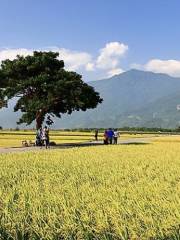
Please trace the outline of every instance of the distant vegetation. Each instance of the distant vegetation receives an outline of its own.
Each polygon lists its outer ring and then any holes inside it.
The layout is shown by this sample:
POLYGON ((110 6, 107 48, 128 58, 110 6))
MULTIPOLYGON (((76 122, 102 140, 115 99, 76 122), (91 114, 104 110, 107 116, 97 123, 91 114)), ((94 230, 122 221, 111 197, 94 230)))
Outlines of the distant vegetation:
MULTIPOLYGON (((170 132, 174 133, 176 132, 180 132, 180 128, 174 129, 157 128, 138 127, 123 127, 119 128, 114 128, 120 131, 135 132, 158 132, 156 133, 163 132, 161 133, 166 132, 170 132)), ((73 131, 77 132, 75 131, 82 132, 92 132, 96 129, 94 128, 76 128, 78 129, 74 128, 76 129, 63 129, 62 131, 69 131, 69 132, 73 131)), ((98 128, 99 131, 102 132, 106 130, 108 128, 98 128)), ((58 130, 60 131, 62 130, 58 130)))
MULTIPOLYGON (((143 132, 178 132, 180 131, 180 127, 179 127, 175 129, 157 128, 139 127, 130 127, 127 126, 119 128, 114 128, 120 131, 127 131, 132 132, 136 131, 143 132)), ((71 128, 67 128, 63 129, 51 129, 51 131, 67 132, 93 132, 97 129, 101 132, 102 132, 109 128, 76 128, 70 129, 71 128)), ((9 129, 4 128, 4 132, 5 131, 20 131, 22 132, 35 131, 35 129, 21 129, 18 127, 14 128, 16 129, 11 128, 9 129)), ((0 130, 3 130, 3 129, 0 125, 0 130)))
MULTIPOLYGON (((175 129, 156 128, 155 128, 137 127, 124 127, 120 128, 114 128, 123 133, 125 132, 132 133, 153 133, 180 133, 180 127, 179 127, 175 129)), ((94 133, 96 128, 77 128, 71 129, 65 128, 67 129, 50 129, 50 132, 53 133, 53 132, 60 133, 66 132, 68 134, 66 135, 73 133, 71 132, 80 133, 94 133)), ((20 133, 33 132, 33 133, 37 130, 33 129, 21 129, 18 127, 17 126, 14 130, 13 128, 9 129, 3 129, 0 125, 0 131, 11 132, 19 132, 20 130, 20 133)), ((107 128, 98 128, 99 133, 103 133, 107 128)))

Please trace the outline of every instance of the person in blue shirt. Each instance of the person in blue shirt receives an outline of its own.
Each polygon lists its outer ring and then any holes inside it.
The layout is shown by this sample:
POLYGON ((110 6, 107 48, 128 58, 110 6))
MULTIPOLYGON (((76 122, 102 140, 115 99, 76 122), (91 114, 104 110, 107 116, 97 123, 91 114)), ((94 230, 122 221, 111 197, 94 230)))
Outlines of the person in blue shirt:
POLYGON ((113 139, 114 135, 114 131, 110 128, 109 129, 107 132, 108 140, 109 144, 112 144, 113 139))

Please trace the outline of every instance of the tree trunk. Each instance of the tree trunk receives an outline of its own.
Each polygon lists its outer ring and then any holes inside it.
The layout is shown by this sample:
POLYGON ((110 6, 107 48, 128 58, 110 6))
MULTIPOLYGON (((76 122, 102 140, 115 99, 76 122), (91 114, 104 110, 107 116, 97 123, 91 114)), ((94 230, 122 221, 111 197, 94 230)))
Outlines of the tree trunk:
POLYGON ((43 113, 41 109, 37 111, 36 116, 36 130, 38 130, 42 127, 43 119, 43 113))

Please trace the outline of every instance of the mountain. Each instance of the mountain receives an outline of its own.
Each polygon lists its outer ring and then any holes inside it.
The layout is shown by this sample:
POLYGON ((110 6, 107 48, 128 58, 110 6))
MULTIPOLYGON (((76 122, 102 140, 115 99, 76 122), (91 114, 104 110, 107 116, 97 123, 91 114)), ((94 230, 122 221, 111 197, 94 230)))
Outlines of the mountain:
MULTIPOLYGON (((176 128, 180 126, 180 91, 179 91, 165 97, 163 97, 138 110, 131 112, 131 115, 125 114, 124 113, 124 118, 127 119, 136 119, 136 126, 139 127, 143 126, 152 127, 172 128, 176 128)), ((127 125, 131 125, 130 120, 127 125)))
MULTIPOLYGON (((134 126, 143 127, 153 127, 175 128, 180 124, 180 112, 177 111, 177 105, 180 104, 180 78, 171 77, 165 74, 160 74, 135 70, 131 70, 118 75, 112 77, 112 78, 90 82, 88 83, 91 85, 100 93, 104 100, 102 104, 95 109, 84 112, 76 112, 71 115, 65 115, 60 119, 56 119, 54 127, 57 128, 66 128, 89 127, 120 127, 127 126, 136 127, 134 126)), ((16 125, 15 120, 19 114, 12 113, 13 100, 11 104, 11 109, 3 109, 0 113, 0 126, 7 127, 15 127, 16 125)))
POLYGON ((99 92, 105 101, 95 109, 85 112, 74 113, 70 116, 63 117, 61 121, 61 127, 111 127, 121 127, 125 126, 138 127, 144 126, 149 128, 153 125, 157 127, 165 127, 174 128, 179 125, 180 113, 176 111, 176 107, 180 102, 180 95, 178 96, 180 92, 180 78, 174 78, 164 74, 160 74, 135 70, 131 70, 108 79, 91 82, 89 83, 99 92), (172 119, 176 114, 176 119, 172 119))

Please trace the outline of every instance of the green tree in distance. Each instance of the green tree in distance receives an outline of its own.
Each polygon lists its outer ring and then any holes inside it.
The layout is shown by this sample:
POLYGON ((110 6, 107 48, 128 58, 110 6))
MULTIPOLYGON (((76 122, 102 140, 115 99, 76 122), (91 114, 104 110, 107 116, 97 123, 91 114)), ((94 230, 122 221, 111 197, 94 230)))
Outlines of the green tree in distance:
MULTIPOLYGON (((82 76, 74 72, 66 71, 64 68, 64 61, 58 59, 59 54, 54 52, 39 52, 35 51, 32 56, 17 56, 17 58, 13 60, 6 60, 2 62, 0 69, 0 108, 6 105, 6 102, 15 97, 17 98, 17 102, 14 108, 14 111, 21 111, 22 115, 17 124, 25 123, 29 126, 35 119, 37 130, 41 127, 47 115, 53 117, 55 116, 60 118, 62 114, 66 113, 70 114, 74 111, 78 111, 80 110, 85 111, 91 108, 96 108, 97 105, 102 102, 102 99, 94 89, 82 80, 82 76)), ((51 120, 46 123, 51 123, 51 120)))

